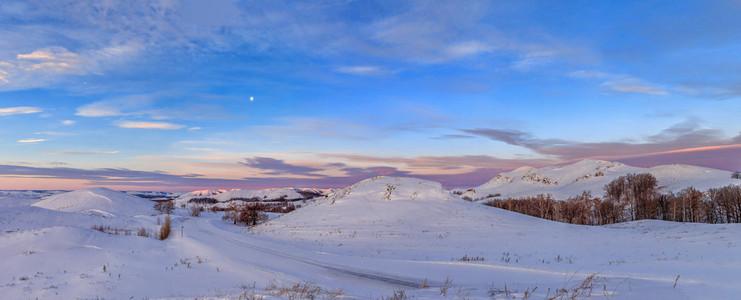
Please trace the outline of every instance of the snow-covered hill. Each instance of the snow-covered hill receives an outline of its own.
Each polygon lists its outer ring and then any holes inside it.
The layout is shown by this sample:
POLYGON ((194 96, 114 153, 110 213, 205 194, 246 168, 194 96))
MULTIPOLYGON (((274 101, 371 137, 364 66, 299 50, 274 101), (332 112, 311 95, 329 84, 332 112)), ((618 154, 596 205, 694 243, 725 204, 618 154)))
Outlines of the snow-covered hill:
POLYGON ((408 219, 410 214, 414 214, 414 219, 424 216, 438 218, 451 212, 451 206, 467 203, 443 188, 440 183, 413 178, 387 177, 379 176, 367 179, 337 191, 324 198, 302 208, 294 213, 288 214, 277 219, 271 224, 303 224, 321 227, 325 221, 334 224, 388 223, 390 226, 408 219))
POLYGON ((279 217, 252 230, 257 233, 265 233, 283 238, 320 241, 331 244, 335 241, 348 239, 358 241, 384 241, 368 249, 354 249, 366 255, 373 255, 379 248, 387 252, 402 251, 422 245, 426 247, 436 247, 434 253, 428 253, 429 257, 461 255, 460 248, 475 244, 488 235, 491 228, 528 227, 538 226, 546 221, 527 216, 500 210, 463 200, 442 187, 440 183, 413 178, 379 176, 367 179, 347 187, 291 213, 279 217), (476 238, 471 238, 474 231, 476 238))
POLYGON ((125 216, 131 216, 143 214, 150 214, 154 213, 153 202, 134 196, 129 195, 106 188, 102 187, 84 189, 50 196, 31 205, 37 207, 67 212, 73 212, 95 214, 111 217, 122 215, 125 216))
POLYGON ((305 197, 300 193, 304 190, 292 188, 279 188, 275 189, 251 190, 236 189, 230 190, 218 189, 220 190, 203 190, 190 192, 179 196, 175 201, 178 205, 186 203, 192 199, 199 199, 208 198, 215 199, 220 202, 225 202, 234 199, 255 199, 260 201, 281 199, 290 200, 304 199, 305 197))
MULTIPOLYGON (((324 289, 316 298, 377 299, 401 290, 414 299, 466 298, 475 299, 550 298, 563 289, 568 293, 554 299, 569 299, 578 292, 584 292, 575 299, 734 299, 741 291, 741 253, 737 250, 741 236, 741 224, 695 224, 648 220, 604 226, 584 226, 552 222, 462 200, 437 183, 413 178, 376 177, 362 181, 266 223, 247 229, 222 219, 223 214, 206 211, 198 217, 189 216, 187 210, 176 207, 172 217, 173 235, 162 241, 133 234, 139 228, 157 231, 160 216, 143 216, 108 218, 95 214, 82 214, 21 205, 27 202, 10 199, 0 212, 0 271, 0 295, 7 299, 133 298, 181 299, 185 298, 254 299, 299 299, 290 291, 315 286, 324 289), (129 230, 127 234, 108 234, 91 229, 91 225, 104 225, 129 230), (586 278, 593 278, 579 290, 586 278)), ((82 191, 76 199, 91 199, 82 191)), ((87 201, 70 201, 80 207, 87 201)))
POLYGON ((572 164, 559 166, 551 166, 540 168, 522 167, 512 171, 500 174, 481 186, 467 190, 461 190, 462 196, 474 199, 483 199, 496 195, 500 198, 534 196, 540 194, 552 194, 554 198, 562 200, 580 194, 584 191, 590 191, 593 196, 602 196, 604 192, 604 186, 618 177, 632 173, 650 173, 656 177, 662 192, 676 192, 690 186, 700 190, 725 186, 731 184, 741 184, 741 180, 731 178, 732 173, 727 171, 694 166, 675 164, 644 168, 630 166, 617 162, 587 159, 572 164))

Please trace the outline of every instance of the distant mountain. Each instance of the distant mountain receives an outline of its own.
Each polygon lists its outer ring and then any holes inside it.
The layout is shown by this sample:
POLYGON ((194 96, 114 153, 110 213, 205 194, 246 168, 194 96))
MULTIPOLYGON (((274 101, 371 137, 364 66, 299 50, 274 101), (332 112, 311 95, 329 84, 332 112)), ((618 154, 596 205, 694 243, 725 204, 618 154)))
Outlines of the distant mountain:
POLYGON ((235 199, 243 200, 264 201, 276 200, 280 199, 291 200, 309 199, 318 196, 324 195, 324 191, 316 189, 279 188, 275 189, 251 190, 236 189, 230 190, 219 189, 217 190, 202 190, 186 193, 179 196, 175 201, 178 204, 186 203, 195 199, 213 199, 219 202, 224 202, 235 199))
POLYGON ((702 167, 678 164, 657 166, 649 168, 634 167, 617 162, 587 159, 571 164, 559 166, 551 166, 540 168, 522 167, 509 172, 499 174, 489 181, 478 187, 466 190, 456 190, 464 197, 476 200, 491 198, 514 198, 550 194, 555 198, 561 200, 580 194, 584 191, 590 191, 593 196, 603 196, 605 185, 618 177, 632 173, 649 173, 655 176, 659 183, 660 192, 676 192, 689 186, 701 190, 733 184, 741 184, 741 180, 732 178, 732 172, 702 167))

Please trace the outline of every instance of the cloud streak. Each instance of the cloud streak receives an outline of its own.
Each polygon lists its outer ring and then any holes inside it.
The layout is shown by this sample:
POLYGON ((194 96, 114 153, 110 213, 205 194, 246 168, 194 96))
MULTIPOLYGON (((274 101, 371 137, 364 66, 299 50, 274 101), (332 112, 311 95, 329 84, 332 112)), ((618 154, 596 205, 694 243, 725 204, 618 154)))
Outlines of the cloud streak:
POLYGON ((0 116, 7 116, 19 114, 29 114, 38 113, 44 111, 40 108, 36 107, 8 107, 4 108, 0 108, 0 116))
POLYGON ((599 80, 603 82, 599 85, 610 91, 622 93, 644 94, 651 95, 665 95, 669 94, 668 90, 661 86, 647 82, 645 80, 624 74, 614 74, 596 71, 579 70, 569 74, 569 77, 592 80, 599 80))
POLYGON ((374 76, 387 75, 395 72, 390 71, 378 66, 344 66, 335 69, 336 72, 362 76, 374 76))
POLYGON ((636 157, 649 155, 658 156, 670 154, 685 149, 711 149, 706 147, 729 146, 737 144, 741 141, 741 132, 738 136, 731 138, 724 137, 720 130, 700 127, 699 121, 691 119, 665 129, 658 133, 647 137, 641 142, 611 142, 587 143, 557 139, 540 139, 527 132, 516 130, 481 128, 460 130, 463 132, 516 146, 524 147, 543 155, 550 156, 562 161, 569 161, 587 158, 597 158, 610 159, 636 157))
POLYGON ((122 128, 135 129, 149 129, 170 130, 177 130, 186 127, 185 125, 182 125, 165 122, 156 122, 134 121, 123 121, 115 123, 118 127, 122 128))
POLYGON ((245 158, 245 162, 238 162, 245 166, 266 171, 265 174, 272 175, 303 175, 318 176, 313 172, 321 171, 321 169, 303 166, 299 166, 286 163, 282 160, 266 157, 255 157, 251 158, 245 158))
POLYGON ((19 143, 29 143, 27 144, 34 143, 43 142, 47 140, 45 139, 24 139, 16 141, 19 143))
POLYGON ((624 93, 646 94, 653 95, 667 95, 668 93, 664 88, 644 82, 644 81, 636 79, 624 79, 622 80, 608 81, 601 84, 601 86, 605 87, 612 91, 624 93))
POLYGON ((66 150, 64 151, 56 151, 44 152, 45 154, 60 155, 97 155, 112 154, 116 154, 120 152, 118 151, 70 151, 66 150))

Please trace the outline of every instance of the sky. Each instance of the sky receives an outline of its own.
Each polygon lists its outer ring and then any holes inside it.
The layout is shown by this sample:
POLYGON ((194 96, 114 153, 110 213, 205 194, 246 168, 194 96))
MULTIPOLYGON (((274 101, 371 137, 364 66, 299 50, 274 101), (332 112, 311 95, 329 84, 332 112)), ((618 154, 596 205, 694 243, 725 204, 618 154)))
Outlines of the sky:
POLYGON ((498 173, 524 166, 542 166, 568 163, 587 158, 612 160, 643 167, 677 163, 741 171, 741 1, 221 1, 88 1, 80 0, 0 1, 0 189, 76 189, 101 185, 120 190, 184 191, 215 188, 342 187, 376 175, 408 176, 437 181, 450 188, 480 185, 498 173))

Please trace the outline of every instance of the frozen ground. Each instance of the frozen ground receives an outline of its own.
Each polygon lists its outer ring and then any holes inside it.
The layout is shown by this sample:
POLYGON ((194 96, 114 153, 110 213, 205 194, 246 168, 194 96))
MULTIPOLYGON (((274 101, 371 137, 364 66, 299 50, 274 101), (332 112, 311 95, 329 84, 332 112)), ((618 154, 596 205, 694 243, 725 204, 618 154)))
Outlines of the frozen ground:
POLYGON ((610 299, 732 299, 741 293, 741 224, 687 224, 658 221, 641 221, 602 227, 590 227, 550 222, 461 200, 433 182, 409 178, 378 177, 360 182, 305 207, 248 230, 221 220, 221 214, 203 213, 200 218, 187 216, 185 210, 177 210, 173 216, 173 234, 164 241, 133 235, 111 235, 91 229, 95 225, 134 230, 142 227, 156 232, 158 215, 153 210, 131 216, 118 212, 119 206, 135 199, 108 194, 105 190, 53 196, 66 207, 85 204, 84 210, 66 211, 37 207, 25 195, 0 197, 0 293, 5 299, 144 298, 237 298, 241 296, 263 296, 267 299, 290 297, 289 290, 279 291, 298 284, 321 287, 318 298, 373 299, 390 296, 400 290, 417 299, 470 298, 522 299, 527 291, 529 299, 542 299, 566 288, 565 300, 577 291, 583 292, 579 298, 610 299), (101 195, 116 203, 107 208, 94 203, 101 195), (594 274, 591 289, 579 289, 579 285, 594 274))

